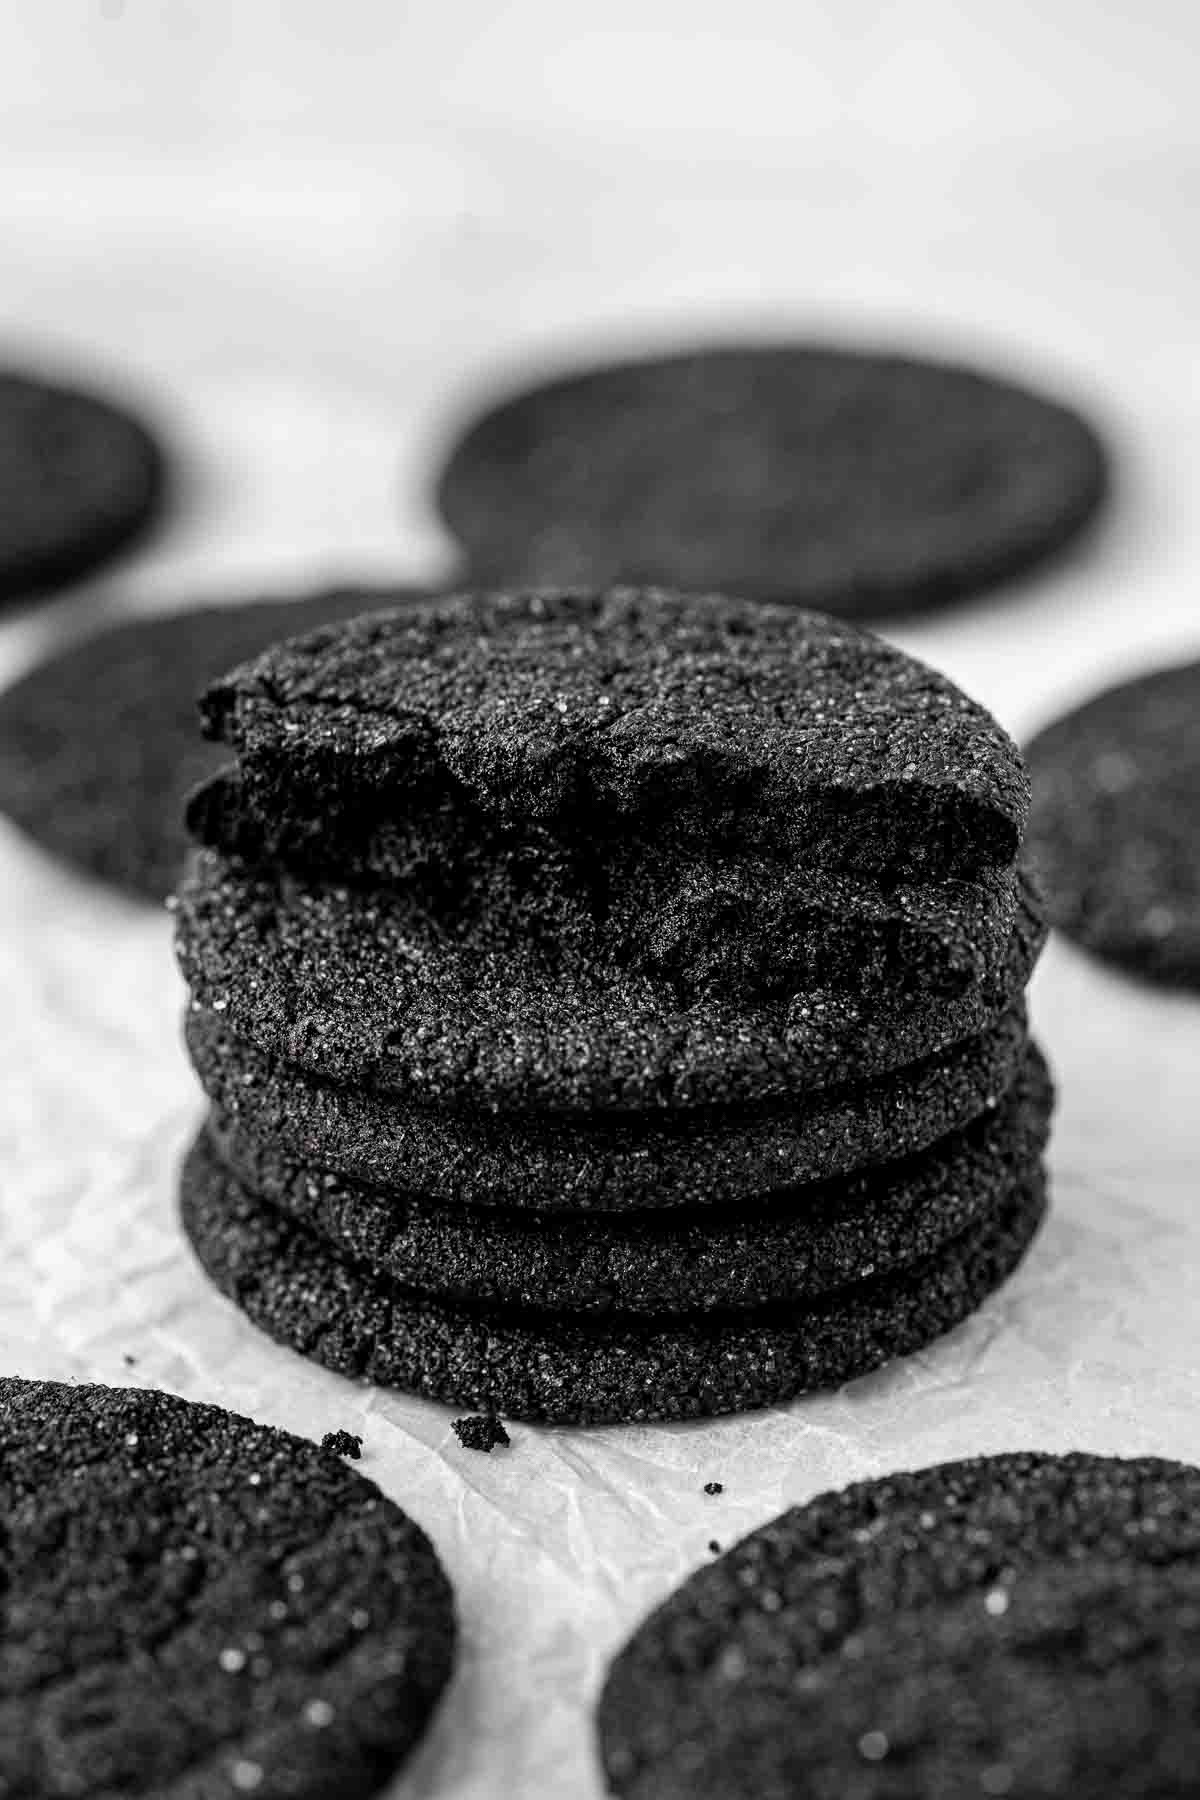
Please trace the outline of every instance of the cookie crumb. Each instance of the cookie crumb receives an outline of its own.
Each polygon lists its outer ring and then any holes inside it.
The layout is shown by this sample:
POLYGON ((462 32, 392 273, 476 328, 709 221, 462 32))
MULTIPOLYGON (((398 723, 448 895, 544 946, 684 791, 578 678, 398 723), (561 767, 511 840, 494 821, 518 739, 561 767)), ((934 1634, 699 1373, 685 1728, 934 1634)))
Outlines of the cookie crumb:
POLYGON ((362 1440, 361 1436, 339 1429, 327 1433, 322 1437, 320 1446, 323 1451, 356 1460, 362 1456, 362 1440))
POLYGON ((721 1545, 717 1539, 710 1539, 708 1545, 708 1549, 712 1554, 717 1555, 721 1553, 721 1545))
POLYGON ((135 1367, 137 1359, 131 1354, 125 1353, 123 1356, 123 1362, 128 1367, 135 1367))
POLYGON ((717 1481, 709 1481, 704 1484, 703 1492, 707 1495, 712 1496, 721 1494, 724 1491, 722 1482, 717 1481))
POLYGON ((481 1415, 474 1415, 452 1421, 452 1428, 464 1448, 490 1453, 495 1446, 508 1447, 511 1441, 505 1427, 497 1417, 481 1415))

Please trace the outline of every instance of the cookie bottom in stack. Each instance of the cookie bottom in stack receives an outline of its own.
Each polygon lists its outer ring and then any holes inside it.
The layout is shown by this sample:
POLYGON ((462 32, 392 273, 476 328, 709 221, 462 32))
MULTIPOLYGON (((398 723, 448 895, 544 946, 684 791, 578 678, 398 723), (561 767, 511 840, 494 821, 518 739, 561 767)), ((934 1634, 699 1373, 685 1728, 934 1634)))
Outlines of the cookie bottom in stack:
MULTIPOLYGON (((182 1217, 192 1245, 212 1280, 271 1336, 345 1374, 535 1421, 588 1423, 685 1418, 770 1405, 811 1389, 834 1387, 920 1348, 960 1322, 1015 1269, 1038 1226, 1046 1203, 1041 1163, 1054 1096, 1045 1064, 1017 1015, 916 1074, 911 1070, 813 1105, 813 1115, 875 1118, 877 1152, 896 1103, 890 1161, 751 1198, 596 1211, 561 1193, 556 1209, 436 1196, 395 1179, 380 1184, 331 1167, 328 1134, 319 1160, 303 1132, 290 1139, 262 1134, 264 1082, 278 1105, 281 1091, 327 1099, 340 1091, 263 1065, 247 1047, 224 1042, 225 1068, 240 1055, 240 1077, 221 1085, 220 1022, 194 1014, 188 1036, 215 1108, 188 1157, 182 1181, 182 1217), (909 1154, 897 1154, 925 1118, 945 1119, 953 1095, 961 1108, 953 1129, 909 1154), (971 1108, 969 1071, 1005 1076, 971 1108)), ((611 1125, 610 1142, 625 1134, 630 1151, 642 1128, 611 1125)), ((530 1124, 525 1137, 555 1136, 552 1126, 530 1124)), ((381 1114, 387 1098, 358 1095, 381 1114)), ((747 1130, 734 1112, 730 1132, 747 1130)))

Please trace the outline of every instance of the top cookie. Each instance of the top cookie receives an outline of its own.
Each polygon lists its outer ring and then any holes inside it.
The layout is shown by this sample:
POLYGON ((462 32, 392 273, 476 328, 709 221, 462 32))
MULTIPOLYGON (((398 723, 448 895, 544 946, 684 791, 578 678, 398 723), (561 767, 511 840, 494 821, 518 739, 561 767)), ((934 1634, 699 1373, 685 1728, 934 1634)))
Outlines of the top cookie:
POLYGON ((967 874, 1014 860, 1028 807, 1028 785, 1017 749, 991 716, 942 676, 868 634, 814 613, 625 588, 603 594, 462 595, 402 613, 385 613, 278 645, 210 688, 202 705, 208 732, 237 748, 248 802, 265 815, 321 815, 335 831, 347 810, 365 822, 449 792, 505 825, 545 824, 560 834, 593 837, 639 830, 675 833, 681 843, 784 850, 813 864, 903 875, 967 874))
POLYGON ((829 347, 779 344, 700 348, 683 354, 598 367, 556 379, 501 402, 467 429, 438 481, 436 503, 467 556, 470 580, 504 585, 648 583, 790 601, 854 617, 876 617, 938 605, 1019 573, 1064 546, 1098 507, 1106 486, 1105 452, 1092 428, 1072 410, 1022 387, 960 367, 829 347))
POLYGON ((1171 1462, 1028 1454, 976 1459, 856 1485, 783 1514, 692 1577, 641 1626, 612 1665, 598 1710, 601 1748, 610 1789, 628 1800, 791 1800, 800 1794, 818 1800, 960 1800, 969 1794, 1072 1800, 1101 1795, 1184 1797, 1194 1792, 1200 1692, 1200 1471, 1171 1462))
POLYGON ((165 465, 159 446, 143 424, 105 399, 6 369, 0 372, 0 601, 19 598, 85 574, 132 539, 157 511, 164 490, 165 465))

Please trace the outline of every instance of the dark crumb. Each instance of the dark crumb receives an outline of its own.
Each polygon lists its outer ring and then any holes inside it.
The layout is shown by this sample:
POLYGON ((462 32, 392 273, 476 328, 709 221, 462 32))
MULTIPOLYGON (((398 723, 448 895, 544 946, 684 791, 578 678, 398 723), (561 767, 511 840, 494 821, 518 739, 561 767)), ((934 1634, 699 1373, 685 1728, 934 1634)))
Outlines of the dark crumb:
POLYGON ((123 1361, 126 1366, 131 1367, 135 1366, 137 1359, 131 1354, 126 1353, 123 1357, 123 1361))
POLYGON ((716 1539, 711 1539, 708 1545, 709 1550, 712 1554, 716 1555, 721 1553, 721 1545, 716 1539))
POLYGON ((500 1420, 492 1416, 474 1415, 452 1421, 452 1428, 463 1447, 489 1454, 495 1446, 507 1447, 510 1443, 509 1435, 500 1420))
POLYGON ((361 1436, 339 1429, 325 1434, 321 1441, 321 1449, 333 1454, 357 1460, 361 1457, 362 1441, 361 1436))
POLYGON ((705 1483, 703 1491, 707 1495, 717 1495, 723 1492, 723 1484, 718 1481, 710 1481, 705 1483))

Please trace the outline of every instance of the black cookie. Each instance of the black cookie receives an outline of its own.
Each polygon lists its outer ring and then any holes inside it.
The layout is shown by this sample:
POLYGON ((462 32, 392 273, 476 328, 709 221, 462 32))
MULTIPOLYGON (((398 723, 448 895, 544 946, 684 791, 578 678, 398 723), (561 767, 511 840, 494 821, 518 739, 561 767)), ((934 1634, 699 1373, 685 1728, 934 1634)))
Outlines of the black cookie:
POLYGON ((220 1410, 154 1392, 4 1379, 0 1379, 0 1523, 5 1593, 4 1657, 0 1667, 0 1793, 24 1800, 130 1795, 295 1800, 378 1794, 422 1734, 453 1666, 455 1627, 450 1587, 425 1534, 369 1482, 308 1442, 220 1410))
POLYGON ((463 804, 480 809, 494 826, 548 829, 565 841, 595 843, 643 832, 657 845, 773 853, 803 864, 933 880, 1013 863, 1029 801, 1020 755, 994 719, 947 680, 879 639, 816 613, 653 591, 618 590, 605 594, 464 595, 419 609, 315 633, 260 657, 210 688, 205 703, 206 728, 238 750, 246 805, 262 820, 313 819, 348 836, 424 805, 463 804))
POLYGON ((722 1107, 603 1120, 442 1111, 409 1106, 398 1098, 309 1079, 233 1036, 221 1015, 193 1007, 184 1021, 188 1054, 213 1107, 253 1139, 290 1146, 301 1159, 372 1186, 419 1192, 434 1200, 550 1211, 609 1212, 738 1202, 751 1195, 831 1177, 922 1150, 973 1120, 1010 1088, 1025 1049, 1025 1009, 1017 1005, 986 1033, 870 1084, 832 1089, 771 1110, 741 1111, 722 1107))
POLYGON ((971 880, 881 881, 861 874, 797 867, 793 857, 685 852, 632 838, 570 847, 543 831, 497 831, 482 817, 415 811, 381 831, 352 825, 349 840, 323 817, 297 823, 293 815, 272 825, 246 808, 237 778, 226 771, 191 796, 188 827, 201 842, 246 861, 323 875, 341 885, 398 886, 451 937, 464 937, 482 925, 515 941, 540 940, 599 964, 614 961, 626 977, 666 978, 682 1005, 711 994, 735 993, 748 1002, 820 987, 952 995, 997 978, 1004 963, 1022 890, 1013 870, 984 870, 971 880))
POLYGON ((945 1800, 1008 1795, 1037 1800, 1183 1800, 1194 1792, 1200 1724, 1200 1471, 1174 1463, 1028 1453, 956 1463, 858 1485, 784 1514, 693 1576, 648 1619, 614 1660, 598 1707, 600 1748, 610 1789, 627 1800, 794 1800, 945 1800))
POLYGON ((709 348, 572 373, 502 401, 468 428, 437 482, 437 503, 477 580, 512 585, 649 583, 796 602, 851 616, 879 616, 946 603, 1040 564, 1074 537, 1098 507, 1107 484, 1106 454, 1090 424, 1059 403, 995 377, 937 363, 830 347, 779 344, 709 348))
POLYGON ((744 1311, 805 1300, 924 1259, 994 1211, 1000 1198, 1029 1177, 1046 1144, 1053 1094, 1045 1063, 1032 1046, 1022 1075, 1003 1103, 954 1137, 917 1156, 835 1184, 793 1190, 738 1206, 596 1218, 445 1206, 416 1195, 387 1194, 328 1174, 221 1121, 211 1119, 184 1165, 183 1186, 220 1182, 223 1167, 247 1190, 310 1229, 339 1256, 427 1296, 548 1313, 664 1316, 711 1311, 744 1311))
POLYGON ((1030 853, 1044 878, 1050 921, 1089 951, 1140 976, 1172 986, 1200 989, 1200 702, 1200 662, 1159 671, 1105 691, 1049 727, 1034 740, 1028 752, 1035 781, 1035 807, 1030 824, 1030 853))
POLYGON ((744 1002, 778 998, 817 986, 870 995, 879 990, 955 995, 1000 976, 1020 901, 1020 882, 1011 869, 989 869, 969 881, 887 882, 827 869, 799 869, 784 857, 696 857, 634 841, 573 851, 541 833, 489 832, 485 821, 440 832, 434 820, 409 817, 402 831, 348 845, 316 818, 299 841, 284 842, 241 808, 236 780, 220 775, 195 793, 189 804, 189 829, 203 843, 256 864, 279 864, 355 886, 401 886, 408 901, 434 917, 445 935, 460 939, 481 927, 516 941, 540 940, 589 959, 615 963, 624 976, 667 980, 681 1005, 711 995, 738 994, 744 1002))
POLYGON ((132 619, 84 640, 36 667, 0 695, 0 809, 44 848, 126 891, 158 902, 176 883, 185 853, 183 814, 187 793, 222 762, 221 753, 200 741, 196 697, 222 670, 290 631, 352 616, 386 600, 393 607, 399 596, 394 591, 326 594, 294 602, 259 602, 233 607, 210 607, 159 617, 132 619))
POLYGON ((635 977, 564 945, 540 941, 484 912, 458 940, 402 893, 338 888, 275 872, 256 873, 211 851, 199 851, 188 865, 179 893, 176 940, 180 965, 196 1003, 224 1014, 231 1027, 261 1050, 335 1082, 401 1092, 414 1101, 577 1110, 689 1106, 779 1099, 897 1069, 989 1028, 1020 997, 1045 935, 1031 896, 1025 896, 1001 978, 952 999, 883 990, 867 998, 813 987, 787 1000, 747 1007, 710 996, 688 1005, 669 982, 635 977))
POLYGON ((898 1274, 863 1282, 804 1308, 765 1308, 745 1317, 619 1324, 496 1308, 486 1310, 419 1298, 389 1280, 340 1261, 312 1234, 246 1193, 230 1178, 187 1182, 182 1193, 183 1226, 208 1276, 261 1330, 340 1373, 420 1393, 429 1399, 523 1419, 579 1424, 689 1418, 771 1405, 810 1389, 837 1386, 927 1344, 965 1318, 1018 1266, 1044 1212, 1044 1182, 1040 1170, 951 1245, 898 1274))
POLYGON ((0 372, 0 602, 24 597, 86 575, 137 537, 157 515, 165 490, 165 464, 161 449, 145 425, 107 399, 8 370, 0 372))

